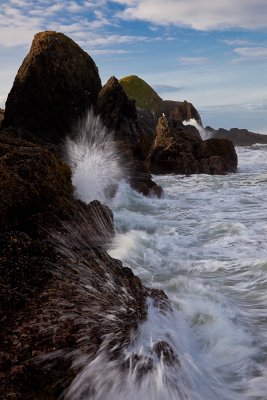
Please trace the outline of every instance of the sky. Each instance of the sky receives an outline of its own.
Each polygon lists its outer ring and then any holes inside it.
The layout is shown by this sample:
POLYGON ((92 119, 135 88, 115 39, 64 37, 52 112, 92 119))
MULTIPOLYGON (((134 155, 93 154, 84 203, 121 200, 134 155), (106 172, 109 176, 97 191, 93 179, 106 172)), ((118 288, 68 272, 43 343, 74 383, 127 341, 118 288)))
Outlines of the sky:
POLYGON ((0 0, 0 107, 4 109, 6 98, 11 88, 18 69, 29 50, 34 34, 40 31, 53 30, 64 33, 70 37, 92 56, 98 67, 103 85, 113 75, 119 79, 128 75, 137 75, 153 87, 163 99, 190 101, 199 111, 204 125, 228 129, 232 127, 245 128, 255 132, 267 133, 267 0, 98 0, 92 1, 78 0, 74 1, 64 0, 0 0))

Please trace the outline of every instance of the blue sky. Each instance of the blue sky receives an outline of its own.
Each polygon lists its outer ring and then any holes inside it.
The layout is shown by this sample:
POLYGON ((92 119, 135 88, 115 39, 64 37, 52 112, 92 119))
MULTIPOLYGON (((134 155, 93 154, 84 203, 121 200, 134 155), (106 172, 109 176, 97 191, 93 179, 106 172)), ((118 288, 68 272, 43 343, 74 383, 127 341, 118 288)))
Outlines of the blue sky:
POLYGON ((119 78, 131 74, 140 76, 156 89, 162 98, 167 99, 191 101, 200 112, 204 125, 227 128, 234 127, 247 128, 254 131, 267 133, 267 0, 114 0, 78 1, 60 0, 56 2, 49 0, 0 0, 0 107, 4 108, 5 100, 10 90, 17 71, 30 46, 34 34, 43 30, 56 30, 68 35, 93 57, 98 67, 103 85, 112 74, 119 78))

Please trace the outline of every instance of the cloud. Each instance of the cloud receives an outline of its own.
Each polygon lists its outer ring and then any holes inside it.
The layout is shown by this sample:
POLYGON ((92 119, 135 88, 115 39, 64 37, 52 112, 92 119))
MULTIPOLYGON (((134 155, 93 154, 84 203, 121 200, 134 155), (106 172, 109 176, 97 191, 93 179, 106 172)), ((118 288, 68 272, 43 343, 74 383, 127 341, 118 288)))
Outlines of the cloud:
POLYGON ((104 55, 121 54, 126 54, 130 53, 130 51, 117 49, 90 49, 87 51, 91 54, 89 55, 104 55))
POLYGON ((230 46, 241 46, 252 45, 253 43, 252 41, 239 39, 234 39, 232 40, 222 40, 222 42, 230 46))
POLYGON ((267 57, 267 48, 265 47, 241 47, 233 49, 235 50, 233 51, 244 59, 266 59, 267 57))
POLYGON ((255 29, 267 28, 267 21, 266 17, 267 11, 267 4, 266 0, 234 0, 223 0, 212 2, 209 0, 192 0, 188 1, 166 0, 113 0, 113 2, 126 6, 118 15, 122 18, 132 20, 136 19, 148 21, 154 24, 165 25, 172 25, 188 27, 198 30, 216 30, 236 28, 255 29))
POLYGON ((180 58, 178 60, 180 64, 187 65, 198 65, 205 64, 207 62, 207 58, 203 57, 195 57, 186 56, 182 57, 178 57, 180 58))
POLYGON ((186 88, 182 87, 179 87, 170 85, 160 84, 154 84, 152 86, 155 91, 160 94, 163 93, 168 93, 180 91, 186 88))

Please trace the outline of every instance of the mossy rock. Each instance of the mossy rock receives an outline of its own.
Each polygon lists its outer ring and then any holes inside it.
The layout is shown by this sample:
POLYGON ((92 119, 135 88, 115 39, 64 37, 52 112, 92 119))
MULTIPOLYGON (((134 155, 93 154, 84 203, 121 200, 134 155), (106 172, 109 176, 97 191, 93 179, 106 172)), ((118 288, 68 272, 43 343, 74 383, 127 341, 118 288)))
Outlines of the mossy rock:
POLYGON ((131 75, 123 78, 119 80, 119 82, 130 99, 134 99, 136 102, 136 106, 142 108, 152 111, 157 111, 163 101, 153 89, 151 86, 150 86, 143 80, 137 76, 131 75))

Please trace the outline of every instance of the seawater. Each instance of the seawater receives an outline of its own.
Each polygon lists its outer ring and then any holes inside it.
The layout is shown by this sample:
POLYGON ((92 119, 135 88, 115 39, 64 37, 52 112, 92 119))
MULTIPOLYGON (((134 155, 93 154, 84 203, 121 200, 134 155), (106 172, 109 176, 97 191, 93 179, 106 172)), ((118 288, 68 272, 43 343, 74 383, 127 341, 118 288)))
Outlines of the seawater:
POLYGON ((154 176, 155 181, 164 188, 164 199, 147 198, 135 192, 125 183, 120 183, 117 193, 111 204, 114 214, 116 229, 116 237, 109 253, 131 268, 147 286, 163 289, 171 300, 173 311, 163 315, 150 304, 148 319, 140 328, 132 348, 126 350, 145 354, 157 340, 165 340, 174 348, 179 358, 179 367, 168 368, 159 363, 154 375, 138 386, 129 381, 125 382, 124 389, 102 393, 98 398, 105 399, 121 398, 145 400, 180 400, 237 400, 242 399, 267 400, 267 164, 267 146, 256 145, 237 149, 239 164, 238 173, 224 176, 194 175, 187 177, 174 175, 154 176))

